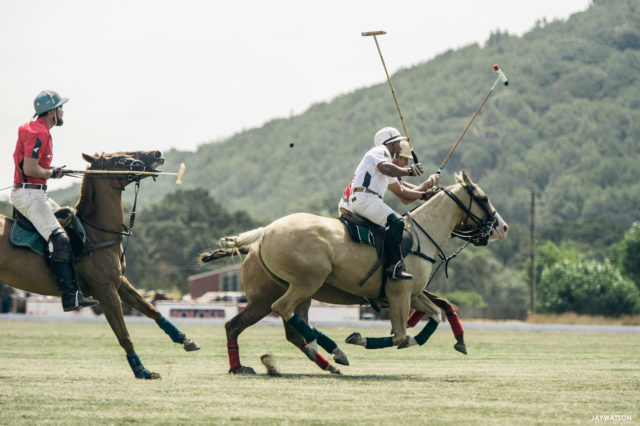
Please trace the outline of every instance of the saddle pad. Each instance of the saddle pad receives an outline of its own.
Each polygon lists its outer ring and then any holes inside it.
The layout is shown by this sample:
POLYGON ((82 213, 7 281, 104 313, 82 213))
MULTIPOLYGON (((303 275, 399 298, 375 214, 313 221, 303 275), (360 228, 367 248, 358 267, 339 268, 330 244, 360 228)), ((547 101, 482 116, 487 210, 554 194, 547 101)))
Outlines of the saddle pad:
POLYGON ((355 242, 363 243, 368 245, 375 246, 376 239, 374 234, 368 227, 355 224, 351 222, 346 221, 344 222, 351 237, 355 242))
MULTIPOLYGON (((45 256, 46 246, 46 242, 37 231, 24 228, 17 220, 14 220, 10 233, 10 242, 15 246, 28 248, 41 256, 45 256)), ((69 237, 73 253, 77 260, 80 258, 87 243, 88 239, 85 229, 78 217, 73 214, 70 226, 64 227, 69 237)))
POLYGON ((46 243, 45 241, 39 233, 25 229, 16 221, 14 221, 10 233, 10 242, 15 246, 28 248, 40 256, 44 256, 46 243))
MULTIPOLYGON (((339 219, 346 227, 349 234, 354 241, 357 242, 375 247, 379 257, 383 251, 383 244, 385 240, 385 228, 383 228, 371 223, 371 227, 369 227, 364 224, 357 224, 352 222, 353 216, 343 216, 345 215, 339 217, 339 219)), ((403 236, 401 244, 401 252, 403 257, 406 257, 411 251, 413 243, 413 236, 405 229, 403 233, 403 236)), ((356 220, 361 220, 361 217, 356 217, 356 220)))

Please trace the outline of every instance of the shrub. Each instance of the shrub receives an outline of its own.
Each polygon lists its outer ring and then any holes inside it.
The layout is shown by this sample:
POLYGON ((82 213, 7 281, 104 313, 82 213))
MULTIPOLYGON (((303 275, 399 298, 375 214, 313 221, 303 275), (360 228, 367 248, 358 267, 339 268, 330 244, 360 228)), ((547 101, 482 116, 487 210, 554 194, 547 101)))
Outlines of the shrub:
POLYGON ((640 314, 640 291, 631 281, 623 277, 618 269, 608 261, 602 263, 592 260, 580 260, 576 261, 564 260, 553 265, 543 271, 538 284, 538 307, 541 312, 554 313, 575 312, 579 314, 612 316, 617 317, 624 314, 640 314))

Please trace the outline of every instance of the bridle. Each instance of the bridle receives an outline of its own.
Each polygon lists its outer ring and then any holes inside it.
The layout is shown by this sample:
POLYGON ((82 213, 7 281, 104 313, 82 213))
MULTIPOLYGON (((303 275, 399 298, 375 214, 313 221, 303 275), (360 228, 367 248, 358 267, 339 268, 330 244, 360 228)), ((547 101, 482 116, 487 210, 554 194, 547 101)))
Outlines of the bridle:
MULTIPOLYGON (((94 244, 93 248, 100 248, 121 243, 126 236, 126 239, 121 257, 121 261, 123 260, 130 237, 131 237, 135 219, 138 194, 140 184, 141 176, 132 174, 120 176, 104 174, 106 175, 91 175, 95 178, 108 179, 116 179, 123 192, 127 185, 122 182, 135 182, 135 193, 133 206, 130 217, 129 226, 122 224, 122 231, 106 229, 94 224, 78 213, 75 213, 81 222, 98 231, 119 235, 119 237, 106 241, 100 243, 94 244)), ((145 166, 136 153, 136 157, 127 157, 121 158, 113 163, 116 166, 124 167, 126 171, 137 172, 156 171, 154 168, 145 166)), ((91 169, 101 170, 107 167, 106 160, 103 153, 96 162, 92 165, 91 169)))
POLYGON ((444 189, 445 194, 451 198, 465 214, 466 216, 461 225, 456 226, 452 232, 452 236, 470 242, 476 246, 487 246, 492 230, 498 225, 497 212, 490 209, 487 195, 479 196, 475 194, 477 186, 463 185, 470 197, 468 207, 464 205, 460 199, 448 189, 444 189), (473 213, 471 210, 474 201, 477 203, 486 215, 486 219, 482 219, 473 213), (476 225, 474 227, 467 222, 470 220, 476 225))
MULTIPOLYGON (((469 205, 468 207, 453 193, 445 187, 444 193, 454 201, 457 205, 465 214, 465 218, 461 225, 456 226, 452 232, 451 236, 460 238, 467 243, 457 249, 448 257, 443 250, 428 233, 412 216, 411 211, 405 214, 410 222, 427 237, 436 248, 440 262, 433 271, 426 286, 430 283, 443 262, 445 265, 445 276, 448 276, 448 264, 454 258, 470 243, 476 246, 483 246, 487 245, 492 229, 497 226, 497 211, 489 209, 488 197, 485 195, 481 196, 475 195, 476 186, 470 185, 462 185, 470 196, 469 205), (483 220, 471 211, 474 200, 479 205, 486 214, 487 218, 483 220), (469 219, 476 225, 474 226, 468 224, 469 219)), ((416 250, 410 252, 432 263, 437 261, 421 252, 420 240, 415 229, 414 232, 418 246, 416 250)))

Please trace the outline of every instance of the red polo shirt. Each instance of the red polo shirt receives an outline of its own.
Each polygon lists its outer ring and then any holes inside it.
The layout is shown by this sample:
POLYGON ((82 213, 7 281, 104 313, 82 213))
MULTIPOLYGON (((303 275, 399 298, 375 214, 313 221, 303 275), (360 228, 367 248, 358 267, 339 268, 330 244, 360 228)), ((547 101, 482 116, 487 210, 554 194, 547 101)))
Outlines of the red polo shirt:
POLYGON ((14 178, 14 183, 25 183, 46 184, 46 179, 27 176, 24 171, 24 157, 38 158, 38 164, 44 169, 49 169, 52 159, 52 139, 48 128, 43 118, 38 118, 37 120, 31 121, 21 126, 18 131, 18 138, 15 150, 13 155, 15 167, 14 178))

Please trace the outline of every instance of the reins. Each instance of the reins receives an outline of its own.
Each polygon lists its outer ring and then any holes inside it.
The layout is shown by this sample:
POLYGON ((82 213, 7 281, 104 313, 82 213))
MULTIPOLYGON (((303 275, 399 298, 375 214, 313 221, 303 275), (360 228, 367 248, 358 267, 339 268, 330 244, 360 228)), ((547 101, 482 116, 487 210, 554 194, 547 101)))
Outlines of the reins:
MULTIPOLYGON (((89 221, 83 216, 78 213, 75 213, 82 222, 99 231, 107 233, 117 234, 121 236, 119 237, 92 245, 92 249, 106 247, 120 243, 126 238, 123 247, 123 251, 119 261, 122 262, 124 258, 128 244, 132 235, 135 220, 138 194, 140 185, 140 176, 134 179, 132 179, 132 175, 128 175, 127 180, 135 180, 135 189, 134 202, 130 217, 129 226, 123 223, 122 225, 123 231, 118 231, 106 229, 95 224, 89 221)), ((125 185, 122 185, 122 178, 115 177, 107 175, 103 176, 94 176, 91 177, 100 178, 117 179, 121 187, 121 191, 125 191, 125 185)))

